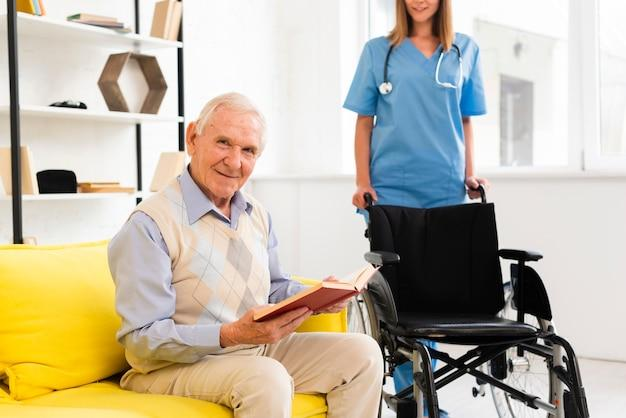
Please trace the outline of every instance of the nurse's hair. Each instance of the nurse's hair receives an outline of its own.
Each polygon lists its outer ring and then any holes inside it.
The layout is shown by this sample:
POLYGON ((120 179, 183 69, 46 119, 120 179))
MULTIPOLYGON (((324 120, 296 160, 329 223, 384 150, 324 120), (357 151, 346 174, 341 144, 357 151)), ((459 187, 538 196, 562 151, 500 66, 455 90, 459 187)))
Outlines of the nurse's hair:
POLYGON ((202 135, 204 128, 211 120, 217 110, 221 107, 223 107, 235 112, 245 114, 249 114, 257 120, 260 130, 260 142, 259 147, 261 152, 264 148, 266 143, 266 138, 265 134, 266 128, 266 123, 264 117, 255 105, 245 96, 239 93, 234 92, 230 92, 215 97, 205 104, 196 122, 196 126, 195 130, 197 135, 202 135))
MULTIPOLYGON (((451 48, 454 36, 452 21, 451 0, 439 0, 439 4, 438 9, 433 16, 433 35, 438 37, 445 52, 451 48)), ((396 24, 388 36, 390 43, 395 46, 399 45, 406 37, 410 36, 413 24, 413 20, 407 10, 405 0, 396 0, 396 24)))

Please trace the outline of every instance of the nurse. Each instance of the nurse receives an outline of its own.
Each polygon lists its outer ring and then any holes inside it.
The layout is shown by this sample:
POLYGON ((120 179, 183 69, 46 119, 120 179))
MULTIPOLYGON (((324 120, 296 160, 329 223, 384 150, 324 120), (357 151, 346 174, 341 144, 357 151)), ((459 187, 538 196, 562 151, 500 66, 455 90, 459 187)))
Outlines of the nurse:
MULTIPOLYGON (((459 204, 480 196, 476 188, 481 184, 488 188, 488 180, 475 176, 471 117, 486 113, 483 85, 481 76, 479 47, 469 36, 452 31, 451 0, 396 0, 396 24, 389 36, 372 39, 365 45, 353 80, 344 107, 357 113, 355 141, 356 187, 352 202, 366 217, 364 195, 369 192, 378 204, 425 208, 459 204)), ((412 383, 412 366, 409 361, 394 370, 394 381, 398 391, 412 383)))
POLYGON ((359 208, 365 208, 364 193, 369 192, 377 203, 382 204, 424 208, 464 203, 468 194, 471 199, 480 196, 476 189, 480 183, 488 187, 488 180, 475 176, 474 167, 471 116, 486 114, 478 45, 467 35, 453 32, 450 0, 396 0, 396 25, 388 36, 372 39, 365 45, 344 107, 357 113, 355 143, 356 187, 352 203, 359 208))

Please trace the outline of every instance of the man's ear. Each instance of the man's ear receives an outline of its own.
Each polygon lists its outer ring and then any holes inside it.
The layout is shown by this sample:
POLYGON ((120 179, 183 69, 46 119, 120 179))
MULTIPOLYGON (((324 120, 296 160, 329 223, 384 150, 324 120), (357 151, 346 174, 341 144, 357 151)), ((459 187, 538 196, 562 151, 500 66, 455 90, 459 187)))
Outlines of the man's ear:
POLYGON ((196 129, 196 122, 190 122, 188 125, 186 132, 186 146, 188 155, 192 156, 195 152, 195 142, 197 138, 196 129))

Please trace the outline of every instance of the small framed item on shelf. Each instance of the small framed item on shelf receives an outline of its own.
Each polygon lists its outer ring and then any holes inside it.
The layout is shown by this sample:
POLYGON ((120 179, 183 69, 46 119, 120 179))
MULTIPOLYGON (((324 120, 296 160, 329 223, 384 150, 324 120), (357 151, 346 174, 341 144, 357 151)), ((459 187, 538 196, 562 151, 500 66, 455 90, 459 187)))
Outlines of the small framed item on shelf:
POLYGON ((181 151, 177 152, 165 152, 161 153, 153 178, 150 188, 150 192, 159 192, 168 185, 168 183, 182 173, 185 165, 185 159, 186 153, 181 151))
MULTIPOLYGON (((28 146, 21 146, 20 150, 21 168, 21 176, 22 194, 39 194, 39 190, 34 171, 32 169, 32 155, 28 146)), ((6 194, 12 194, 11 171, 11 149, 8 147, 0 148, 0 174, 6 194)))

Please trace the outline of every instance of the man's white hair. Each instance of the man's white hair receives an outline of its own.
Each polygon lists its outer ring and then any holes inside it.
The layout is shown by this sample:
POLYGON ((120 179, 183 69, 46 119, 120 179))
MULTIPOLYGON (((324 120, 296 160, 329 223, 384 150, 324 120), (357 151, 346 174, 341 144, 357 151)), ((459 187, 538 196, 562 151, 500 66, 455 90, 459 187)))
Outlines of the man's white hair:
POLYGON ((264 149, 266 142, 265 133, 266 129, 266 125, 264 117, 255 105, 245 96, 239 93, 234 92, 230 92, 215 97, 205 104, 196 122, 196 134, 201 135, 207 123, 209 123, 218 108, 223 107, 236 112, 252 114, 258 121, 260 128, 260 152, 264 149))

